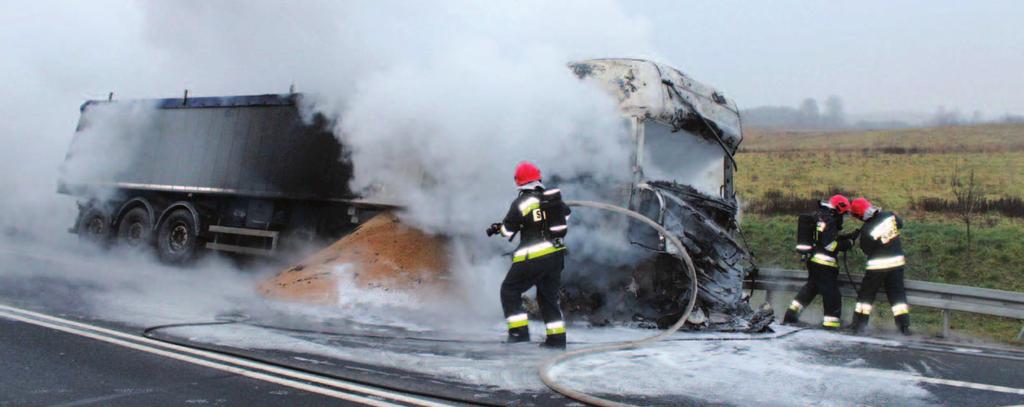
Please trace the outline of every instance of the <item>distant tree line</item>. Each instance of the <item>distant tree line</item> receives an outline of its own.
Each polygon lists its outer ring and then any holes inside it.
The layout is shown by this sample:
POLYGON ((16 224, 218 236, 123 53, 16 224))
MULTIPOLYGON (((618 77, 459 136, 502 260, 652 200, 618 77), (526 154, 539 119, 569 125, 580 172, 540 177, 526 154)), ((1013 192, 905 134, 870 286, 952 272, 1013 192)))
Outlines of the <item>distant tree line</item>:
POLYGON ((980 111, 974 111, 969 117, 958 110, 940 107, 927 119, 923 121, 919 119, 870 121, 866 120, 852 121, 848 120, 842 98, 833 95, 826 98, 821 106, 815 98, 806 98, 797 107, 785 106, 764 106, 741 110, 744 126, 800 130, 886 129, 893 129, 923 126, 949 126, 988 123, 1024 123, 1024 116, 1008 114, 994 119, 986 119, 980 111))

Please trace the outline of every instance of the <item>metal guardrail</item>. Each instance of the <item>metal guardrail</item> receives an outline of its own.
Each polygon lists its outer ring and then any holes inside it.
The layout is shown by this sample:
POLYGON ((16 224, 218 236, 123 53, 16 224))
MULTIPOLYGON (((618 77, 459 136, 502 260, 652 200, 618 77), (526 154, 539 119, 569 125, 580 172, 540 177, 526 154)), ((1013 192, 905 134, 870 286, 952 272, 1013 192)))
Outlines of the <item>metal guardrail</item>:
MULTIPOLYGON (((909 280, 905 280, 908 304, 913 305, 941 309, 943 316, 943 335, 948 337, 950 311, 959 311, 1024 320, 1024 293, 948 284, 909 280)), ((807 274, 806 270, 761 269, 756 279, 745 281, 745 287, 766 291, 770 299, 774 291, 796 292, 806 282, 807 274)), ((839 277, 840 289, 844 297, 856 298, 856 291, 843 272, 839 277)), ((863 274, 852 274, 853 281, 859 285, 863 278, 863 274)), ((1024 327, 1016 339, 1024 341, 1024 327)))

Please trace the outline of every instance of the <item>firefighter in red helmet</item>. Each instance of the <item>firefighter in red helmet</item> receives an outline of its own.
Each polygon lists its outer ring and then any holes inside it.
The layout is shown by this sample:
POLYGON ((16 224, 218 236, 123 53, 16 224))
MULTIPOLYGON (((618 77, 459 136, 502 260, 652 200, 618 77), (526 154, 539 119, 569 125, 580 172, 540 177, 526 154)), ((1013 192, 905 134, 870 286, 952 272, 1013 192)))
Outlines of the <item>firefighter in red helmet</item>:
POLYGON ((540 169, 528 162, 521 162, 516 169, 514 179, 519 191, 502 222, 492 224, 487 230, 487 236, 499 234, 511 240, 518 232, 520 242, 513 254, 512 264, 501 286, 500 297, 508 328, 508 343, 529 341, 528 316, 523 307, 522 294, 535 285, 541 315, 546 325, 546 339, 542 346, 564 349, 566 345, 565 326, 559 304, 559 295, 561 288, 561 278, 566 250, 563 240, 567 233, 567 223, 571 209, 562 201, 559 189, 546 189, 542 183, 540 169))
POLYGON ((807 224, 807 231, 797 234, 806 238, 798 237, 797 251, 805 256, 808 273, 807 282, 803 285, 785 313, 782 323, 791 324, 798 322, 800 312, 819 294, 823 297, 823 315, 822 326, 827 329, 839 329, 841 321, 842 299, 838 283, 838 263, 836 257, 837 253, 852 248, 851 236, 838 234, 842 227, 843 216, 848 212, 851 203, 845 196, 836 194, 827 201, 821 201, 815 215, 802 215, 801 224, 807 224))
POLYGON ((906 261, 901 242, 903 220, 892 212, 883 211, 864 198, 857 198, 851 204, 851 214, 864 222, 859 236, 860 246, 866 258, 866 272, 859 289, 852 326, 854 332, 861 332, 867 324, 872 310, 872 304, 879 289, 884 285, 897 326, 903 335, 910 335, 910 322, 904 280, 904 266, 906 261))

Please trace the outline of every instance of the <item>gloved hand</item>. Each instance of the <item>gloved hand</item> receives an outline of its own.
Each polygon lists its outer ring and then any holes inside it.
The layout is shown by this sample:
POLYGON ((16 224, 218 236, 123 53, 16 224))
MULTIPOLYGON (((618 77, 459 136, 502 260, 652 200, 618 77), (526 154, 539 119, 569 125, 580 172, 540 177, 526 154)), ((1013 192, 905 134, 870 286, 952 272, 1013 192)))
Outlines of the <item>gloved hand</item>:
POLYGON ((486 231, 488 237, 498 234, 502 225, 501 223, 494 223, 490 225, 486 231))

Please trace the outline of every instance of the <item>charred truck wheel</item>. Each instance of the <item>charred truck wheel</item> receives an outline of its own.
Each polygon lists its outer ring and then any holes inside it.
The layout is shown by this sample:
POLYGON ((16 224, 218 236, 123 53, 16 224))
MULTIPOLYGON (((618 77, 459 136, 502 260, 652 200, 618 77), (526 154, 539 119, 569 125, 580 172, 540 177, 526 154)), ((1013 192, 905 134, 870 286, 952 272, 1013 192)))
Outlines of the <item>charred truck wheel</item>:
POLYGON ((153 229, 151 220, 148 211, 143 207, 135 207, 126 212, 121 218, 118 223, 117 232, 117 237, 118 243, 137 248, 146 246, 150 244, 153 229))
POLYGON ((77 226, 77 231, 80 241, 87 242, 101 246, 105 246, 109 243, 111 224, 111 218, 107 211, 94 207, 86 207, 81 209, 81 212, 77 226))
POLYGON ((169 263, 179 264, 186 263, 195 257, 198 247, 198 226, 189 210, 182 208, 174 210, 168 214, 160 225, 157 235, 157 250, 161 259, 169 263))

